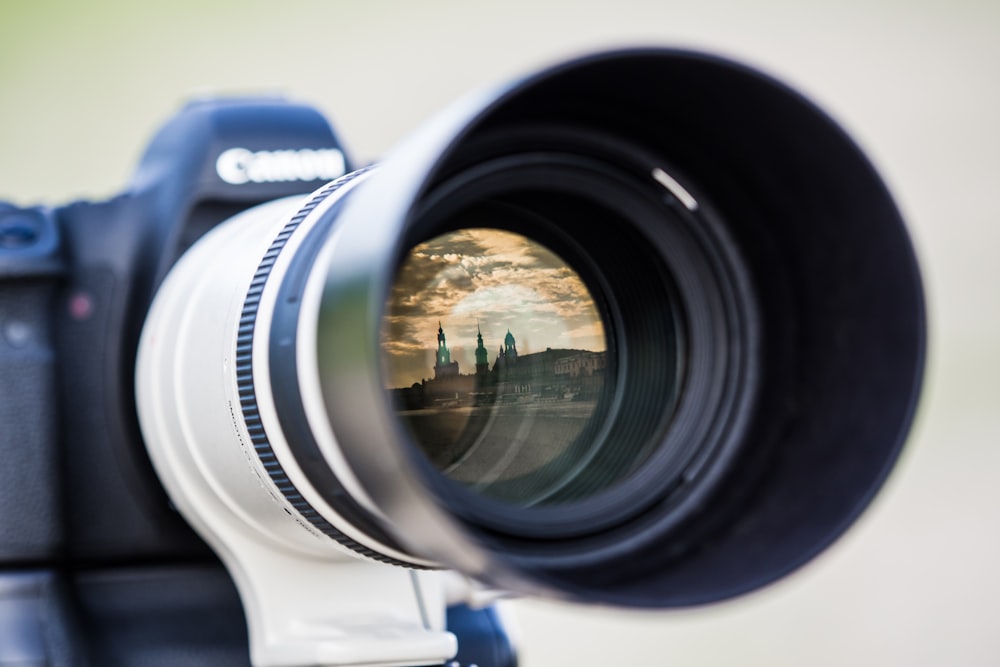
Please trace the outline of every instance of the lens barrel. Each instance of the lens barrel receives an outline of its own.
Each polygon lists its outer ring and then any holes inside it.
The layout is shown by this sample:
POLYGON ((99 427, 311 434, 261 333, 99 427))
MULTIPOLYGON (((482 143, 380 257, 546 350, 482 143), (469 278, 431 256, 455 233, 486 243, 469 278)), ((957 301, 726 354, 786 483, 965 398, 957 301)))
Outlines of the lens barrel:
POLYGON ((863 154, 830 119, 800 96, 756 71, 700 53, 652 49, 600 54, 551 69, 506 88, 465 100, 435 118, 374 168, 356 172, 319 191, 280 224, 242 282, 234 344, 240 426, 253 444, 254 465, 307 527, 362 555, 410 567, 449 566, 500 588, 639 607, 671 607, 704 603, 752 590, 800 566, 838 537, 870 501, 895 461, 912 419, 923 370, 925 323, 919 272, 905 227, 886 189, 863 154))

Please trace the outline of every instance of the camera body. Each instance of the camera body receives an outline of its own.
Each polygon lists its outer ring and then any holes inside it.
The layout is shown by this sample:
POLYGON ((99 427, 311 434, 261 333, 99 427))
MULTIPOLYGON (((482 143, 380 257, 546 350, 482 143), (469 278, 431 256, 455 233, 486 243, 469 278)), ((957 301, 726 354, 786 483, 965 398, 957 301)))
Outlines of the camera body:
POLYGON ((166 664, 248 664, 244 613, 229 578, 212 552, 172 507, 143 449, 133 398, 135 355, 140 331, 156 288, 179 256, 216 223, 263 202, 306 193, 350 170, 351 164, 329 123, 316 109, 277 98, 193 101, 165 125, 151 143, 125 192, 105 202, 76 202, 57 208, 0 207, 0 449, 6 464, 0 468, 0 660, 50 660, 52 664, 83 664, 87 655, 94 664, 133 664, 148 658, 166 664), (123 631, 125 618, 135 625, 123 631))
POLYGON ((4 468, 2 485, 11 501, 0 516, 0 560, 21 563, 68 560, 95 564, 193 557, 207 553, 184 522, 172 511, 143 449, 134 407, 134 360, 139 334, 154 291, 176 259, 210 227, 238 212, 273 198, 305 193, 343 173, 348 166, 338 141, 326 120, 314 109, 277 100, 193 101, 161 130, 148 148, 126 192, 105 202, 77 202, 58 208, 5 209, 0 214, 2 293, 4 337, 3 398, 4 450, 15 464, 4 468))

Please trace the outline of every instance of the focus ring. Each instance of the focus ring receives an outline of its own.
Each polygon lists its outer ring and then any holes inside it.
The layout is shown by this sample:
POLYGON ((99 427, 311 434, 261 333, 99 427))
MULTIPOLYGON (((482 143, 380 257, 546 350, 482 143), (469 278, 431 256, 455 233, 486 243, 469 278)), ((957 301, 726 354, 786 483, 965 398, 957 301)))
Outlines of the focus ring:
POLYGON ((297 228, 326 198, 371 168, 367 167, 343 176, 324 187, 298 211, 277 235, 259 263, 247 292, 241 312, 237 335, 235 361, 238 396, 245 425, 257 456, 274 485, 293 508, 315 528, 342 546, 373 560, 412 569, 417 566, 387 556, 371 549, 356 541, 333 526, 304 498, 289 478, 275 455, 260 417, 255 390, 253 368, 253 340, 261 297, 276 260, 297 228))

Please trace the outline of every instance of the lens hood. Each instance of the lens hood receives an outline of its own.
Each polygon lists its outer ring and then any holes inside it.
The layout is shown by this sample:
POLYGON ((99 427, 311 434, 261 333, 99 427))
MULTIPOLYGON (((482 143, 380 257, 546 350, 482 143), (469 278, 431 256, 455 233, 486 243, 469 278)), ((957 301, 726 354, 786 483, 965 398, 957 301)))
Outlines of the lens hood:
MULTIPOLYGON (((918 267, 901 217, 868 159, 834 122, 803 97, 757 71, 704 54, 650 48, 597 55, 551 69, 507 88, 466 99, 414 134, 346 201, 325 254, 316 367, 328 421, 352 473, 409 548, 500 586, 631 606, 670 607, 705 603, 752 590, 802 565, 840 535, 870 501, 890 470, 908 431, 920 387, 925 343, 924 311, 918 267), (485 165, 496 168, 489 198, 531 203, 591 258, 617 314, 634 309, 663 310, 674 288, 684 368, 676 412, 667 400, 642 412, 670 415, 669 424, 636 432, 660 450, 689 448, 677 470, 658 464, 654 455, 584 513, 515 507, 499 524, 442 485, 398 422, 386 394, 379 334, 393 277, 408 249, 434 231, 433 201, 456 196, 455 180, 485 165), (625 181, 632 181, 637 210, 608 218, 603 228, 552 214, 561 205, 524 192, 588 190, 594 206, 628 207, 625 181), (559 182, 558 161, 579 160, 576 186, 559 182), (650 256, 666 270, 670 287, 650 287, 650 256), (604 174, 580 164, 599 162, 615 173, 604 174), (631 263, 641 269, 627 279, 620 268, 631 263), (625 497, 632 512, 612 512, 625 497), (532 173, 534 189, 516 174, 532 173), (545 538, 531 526, 549 526, 545 538)), ((619 332, 617 389, 629 395, 616 409, 640 400, 645 384, 629 385, 658 344, 634 319, 619 332)))

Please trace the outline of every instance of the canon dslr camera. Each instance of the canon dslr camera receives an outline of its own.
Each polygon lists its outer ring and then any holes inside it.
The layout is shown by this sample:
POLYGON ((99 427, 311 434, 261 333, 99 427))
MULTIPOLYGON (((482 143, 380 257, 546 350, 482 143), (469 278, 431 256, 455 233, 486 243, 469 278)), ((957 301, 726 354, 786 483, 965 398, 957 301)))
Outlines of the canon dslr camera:
POLYGON ((795 569, 828 545, 857 517, 890 471, 910 424, 922 374, 925 324, 919 275, 903 221, 869 161, 832 121, 793 91, 741 65, 696 53, 651 49, 599 54, 461 101, 433 119, 377 165, 356 170, 320 112, 280 99, 208 100, 189 104, 156 135, 125 193, 105 202, 0 211, 0 665, 439 665, 452 661, 498 667, 516 659, 489 604, 507 592, 648 609, 697 605, 751 591, 795 569))

